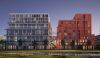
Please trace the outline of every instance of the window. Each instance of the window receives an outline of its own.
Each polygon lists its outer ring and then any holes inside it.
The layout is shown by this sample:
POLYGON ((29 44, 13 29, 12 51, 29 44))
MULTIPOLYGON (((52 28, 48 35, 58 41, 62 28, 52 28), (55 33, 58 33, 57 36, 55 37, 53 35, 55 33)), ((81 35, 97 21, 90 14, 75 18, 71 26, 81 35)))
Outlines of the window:
POLYGON ((32 26, 36 26, 36 24, 32 24, 32 26))
POLYGON ((21 13, 20 15, 21 19, 23 16, 21 13))
POLYGON ((64 32, 67 32, 67 30, 64 30, 64 32))
POLYGON ((88 33, 90 33, 90 30, 88 30, 88 33))
POLYGON ((67 34, 65 32, 64 35, 64 39, 66 39, 67 34))
POLYGON ((27 25, 28 24, 24 24, 25 28, 27 25))
POLYGON ((79 24, 79 21, 76 23, 79 24))
POLYGON ((71 24, 72 24, 71 20, 70 23, 71 24))
POLYGON ((76 30, 73 30, 73 32, 76 32, 76 30))
POLYGON ((63 21, 61 21, 61 24, 63 24, 63 21))
POLYGON ((73 23, 76 24, 76 22, 73 23))
POLYGON ((19 15, 16 15, 16 17, 19 17, 19 15))
POLYGON ((85 19, 85 15, 84 14, 83 19, 85 19))
POLYGON ((35 30, 32 30, 32 35, 35 35, 35 30))
POLYGON ((76 33, 74 31, 73 35, 73 39, 77 38, 76 37, 76 33))
POLYGON ((34 15, 31 16, 34 17, 34 15))
POLYGON ((28 26, 31 26, 31 24, 28 24, 28 26))
POLYGON ((48 15, 45 15, 45 17, 48 17, 48 15))
POLYGON ((15 26, 15 24, 10 24, 13 26, 15 26))
POLYGON ((68 24, 68 22, 65 23, 68 24))
POLYGON ((22 30, 19 30, 19 35, 22 35, 22 30))

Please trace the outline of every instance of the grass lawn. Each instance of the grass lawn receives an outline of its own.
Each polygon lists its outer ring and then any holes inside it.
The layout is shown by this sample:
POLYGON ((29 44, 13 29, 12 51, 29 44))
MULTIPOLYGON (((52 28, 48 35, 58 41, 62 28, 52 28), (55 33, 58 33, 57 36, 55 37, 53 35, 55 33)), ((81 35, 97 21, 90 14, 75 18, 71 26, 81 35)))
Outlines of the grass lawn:
POLYGON ((0 58, 100 58, 100 57, 93 57, 81 56, 57 56, 45 55, 25 55, 13 54, 14 55, 10 54, 0 54, 0 58))
POLYGON ((0 52, 7 52, 11 51, 10 52, 12 51, 15 52, 13 51, 17 52, 15 51, 20 52, 100 52, 100 50, 0 50, 0 52))
POLYGON ((83 56, 60 56, 46 55, 38 55, 28 54, 30 55, 26 54, 28 55, 24 54, 5 54, 6 52, 10 53, 8 52, 100 52, 100 50, 0 50, 0 58, 100 58, 100 56, 93 57, 83 56))

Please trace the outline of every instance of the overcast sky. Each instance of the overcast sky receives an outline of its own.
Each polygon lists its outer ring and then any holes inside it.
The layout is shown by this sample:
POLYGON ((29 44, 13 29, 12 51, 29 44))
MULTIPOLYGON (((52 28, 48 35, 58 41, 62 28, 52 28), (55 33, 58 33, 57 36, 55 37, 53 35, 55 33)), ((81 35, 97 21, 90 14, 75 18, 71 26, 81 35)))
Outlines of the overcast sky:
POLYGON ((6 34, 6 30, 5 29, 7 28, 9 19, 9 13, 17 13, 15 12, 21 13, 19 12, 23 13, 27 12, 28 13, 48 13, 50 17, 52 28, 54 33, 56 33, 56 29, 58 22, 59 19, 72 19, 76 12, 77 13, 91 13, 92 15, 92 33, 96 35, 100 34, 100 0, 0 0, 0 35, 4 35, 6 34))

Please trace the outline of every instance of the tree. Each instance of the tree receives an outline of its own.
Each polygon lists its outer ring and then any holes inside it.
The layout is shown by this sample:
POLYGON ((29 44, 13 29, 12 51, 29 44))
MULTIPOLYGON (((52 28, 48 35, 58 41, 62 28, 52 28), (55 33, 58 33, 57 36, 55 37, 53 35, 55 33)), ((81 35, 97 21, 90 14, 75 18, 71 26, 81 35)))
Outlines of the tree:
POLYGON ((48 40, 46 38, 44 41, 44 48, 46 51, 48 44, 48 40))
POLYGON ((91 41, 89 39, 87 42, 87 45, 91 45, 91 41))
POLYGON ((63 38, 61 41, 62 48, 65 49, 65 40, 63 38))
POLYGON ((89 39, 87 42, 87 46, 93 45, 92 44, 90 40, 89 39))
POLYGON ((0 50, 1 48, 2 50, 4 45, 2 45, 6 42, 4 40, 0 40, 0 46, 1 44, 0 48, 1 46, 0 50))
POLYGON ((83 50, 82 45, 78 45, 77 49, 82 50, 82 48, 83 50))
POLYGON ((72 40, 71 45, 72 49, 74 49, 75 45, 75 40, 72 40))
POLYGON ((36 49, 37 44, 35 40, 33 41, 32 42, 33 49, 36 49))
POLYGON ((23 42, 20 38, 18 41, 18 46, 21 47, 23 43, 23 42))
POLYGON ((22 39, 18 40, 18 45, 21 46, 22 46, 22 40, 20 40, 22 39))

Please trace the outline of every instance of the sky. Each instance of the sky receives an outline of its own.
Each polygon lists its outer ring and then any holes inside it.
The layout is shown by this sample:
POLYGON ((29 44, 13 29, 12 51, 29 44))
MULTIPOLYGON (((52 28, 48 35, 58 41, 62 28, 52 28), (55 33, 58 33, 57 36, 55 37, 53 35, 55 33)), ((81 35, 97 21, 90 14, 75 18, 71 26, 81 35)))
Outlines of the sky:
POLYGON ((48 13, 50 17, 51 24, 53 33, 56 33, 56 29, 58 24, 58 20, 61 19, 73 19, 74 15, 77 13, 91 13, 92 15, 92 34, 98 35, 99 33, 100 35, 100 0, 0 0, 0 35, 4 35, 6 34, 6 30, 8 25, 9 19, 9 13, 48 13))

